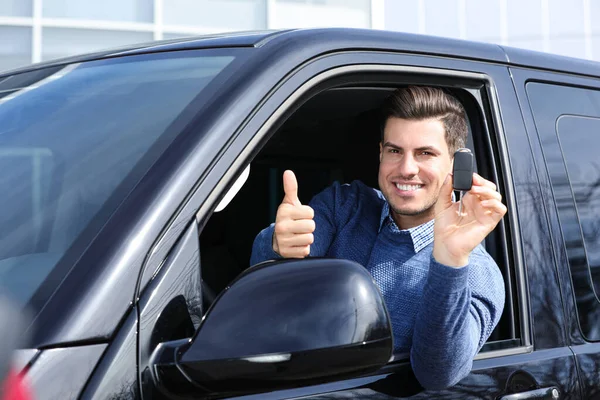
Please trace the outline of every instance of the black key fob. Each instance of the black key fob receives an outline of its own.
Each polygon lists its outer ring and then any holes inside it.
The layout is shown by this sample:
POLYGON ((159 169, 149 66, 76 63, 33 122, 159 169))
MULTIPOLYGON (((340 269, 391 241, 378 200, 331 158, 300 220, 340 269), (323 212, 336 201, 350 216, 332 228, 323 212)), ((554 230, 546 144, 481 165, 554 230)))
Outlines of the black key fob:
POLYGON ((469 149, 463 148, 457 150, 454 154, 453 177, 453 189, 459 191, 468 191, 472 188, 473 170, 473 155, 469 149))

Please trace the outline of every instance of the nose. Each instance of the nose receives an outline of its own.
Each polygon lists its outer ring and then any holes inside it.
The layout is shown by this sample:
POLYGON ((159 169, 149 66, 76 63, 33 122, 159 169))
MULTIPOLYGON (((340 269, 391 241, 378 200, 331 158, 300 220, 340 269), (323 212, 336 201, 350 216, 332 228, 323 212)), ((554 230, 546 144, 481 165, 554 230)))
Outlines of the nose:
POLYGON ((419 170, 418 164, 412 154, 406 153, 402 158, 398 166, 400 174, 404 177, 412 177, 418 174, 419 170))

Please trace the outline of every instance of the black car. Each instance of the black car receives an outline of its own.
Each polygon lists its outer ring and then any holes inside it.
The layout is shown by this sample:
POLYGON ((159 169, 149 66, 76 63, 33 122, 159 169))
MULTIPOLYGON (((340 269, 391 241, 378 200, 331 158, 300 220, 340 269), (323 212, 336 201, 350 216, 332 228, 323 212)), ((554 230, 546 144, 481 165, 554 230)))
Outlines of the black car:
POLYGON ((150 43, 36 65, 0 75, 0 281, 34 318, 27 331, 28 348, 17 350, 12 367, 23 370, 38 399, 290 399, 395 399, 404 398, 567 399, 600 398, 600 207, 600 103, 600 64, 487 44, 372 30, 325 29, 240 33, 150 43), (358 180, 377 188, 379 126, 377 108, 392 89, 409 84, 444 87, 464 104, 470 125, 469 146, 475 155, 477 172, 496 183, 510 211, 483 244, 503 271, 507 300, 500 323, 474 361, 472 372, 456 385, 441 391, 426 391, 413 376, 407 354, 394 354, 387 311, 376 285, 363 267, 350 261, 312 258, 248 265, 252 242, 258 231, 272 222, 283 194, 281 176, 285 168, 296 171, 302 203, 333 182, 358 180))

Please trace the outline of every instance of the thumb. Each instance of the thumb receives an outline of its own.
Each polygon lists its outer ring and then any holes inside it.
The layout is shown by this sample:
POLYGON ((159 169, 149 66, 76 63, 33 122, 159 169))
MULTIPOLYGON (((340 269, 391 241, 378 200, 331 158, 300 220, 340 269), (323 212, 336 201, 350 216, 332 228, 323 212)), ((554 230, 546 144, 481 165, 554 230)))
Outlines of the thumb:
POLYGON ((436 215, 441 212, 445 210, 452 205, 453 180, 453 176, 449 173, 441 187, 439 197, 436 206, 436 212, 435 210, 436 215))
POLYGON ((298 197, 298 185, 297 180, 294 173, 290 170, 286 170, 283 175, 283 186, 285 195, 282 203, 286 203, 299 206, 301 203, 298 197))

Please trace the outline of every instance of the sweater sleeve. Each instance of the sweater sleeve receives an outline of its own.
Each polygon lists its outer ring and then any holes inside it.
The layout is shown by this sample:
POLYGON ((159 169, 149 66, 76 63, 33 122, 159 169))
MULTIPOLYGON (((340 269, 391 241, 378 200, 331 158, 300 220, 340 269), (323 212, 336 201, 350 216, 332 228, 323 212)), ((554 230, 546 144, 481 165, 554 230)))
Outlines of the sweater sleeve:
POLYGON ((410 357, 415 375, 425 389, 440 389, 452 386, 468 375, 471 370, 474 357, 489 337, 500 318, 504 307, 505 295, 503 278, 495 262, 480 245, 471 253, 468 266, 460 268, 448 267, 437 262, 431 257, 429 274, 424 288, 422 300, 415 324, 410 357))
MULTIPOLYGON (((341 185, 337 182, 332 185, 313 197, 308 205, 314 209, 314 219, 315 223, 314 242, 311 246, 310 253, 310 257, 322 257, 326 255, 336 235, 338 225, 342 223, 344 213, 339 213, 340 206, 348 201, 352 201, 355 197, 351 192, 350 185, 341 185)), ((282 257, 272 249, 272 243, 274 231, 274 222, 270 226, 262 230, 257 236, 254 241, 250 260, 250 264, 253 265, 267 260, 278 259, 282 257)))
POLYGON ((267 227, 258 234, 253 243, 252 251, 250 259, 250 265, 254 265, 264 261, 278 259, 282 257, 273 250, 272 244, 272 240, 274 232, 274 222, 267 227))

